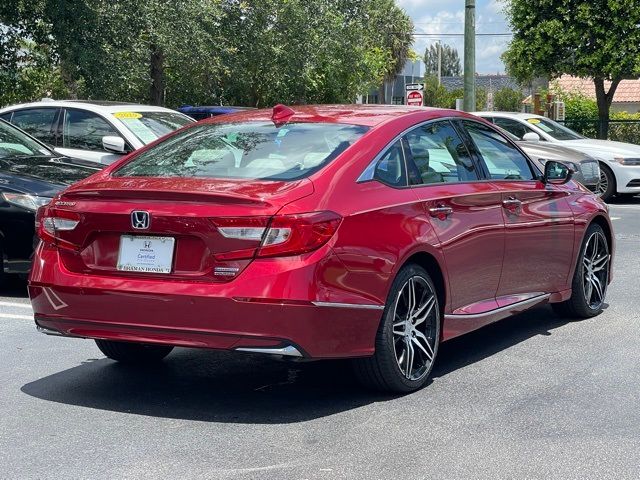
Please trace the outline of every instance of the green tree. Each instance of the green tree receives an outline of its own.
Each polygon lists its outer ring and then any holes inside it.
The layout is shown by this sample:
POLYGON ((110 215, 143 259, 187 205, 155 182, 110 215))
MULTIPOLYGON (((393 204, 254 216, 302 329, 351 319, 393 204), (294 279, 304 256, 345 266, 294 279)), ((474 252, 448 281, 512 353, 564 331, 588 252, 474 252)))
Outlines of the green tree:
POLYGON ((521 111, 523 98, 522 92, 508 87, 504 87, 496 91, 493 96, 494 109, 497 111, 505 111, 514 112, 521 111))
MULTIPOLYGON (((440 46, 441 76, 460 76, 462 73, 462 69, 458 51, 453 47, 445 44, 440 46)), ((423 58, 425 65, 425 72, 429 75, 437 75, 439 58, 438 51, 438 45, 431 45, 425 49, 424 57, 423 58)))
MULTIPOLYGON (((101 0, 5 0, 0 6, 0 24, 12 28, 18 38, 49 49, 51 53, 51 71, 57 71, 69 96, 134 101, 174 106, 184 103, 231 103, 260 106, 278 103, 305 103, 350 102, 359 94, 395 75, 404 64, 411 45, 413 27, 409 18, 390 0, 263 0, 256 2, 241 0, 184 0, 178 3, 159 0, 130 0, 126 2, 108 2, 101 0)), ((24 65, 16 60, 18 48, 6 48, 8 61, 18 70, 24 65)))
MULTIPOLYGON (((394 81, 397 74, 401 72, 411 55, 411 47, 413 43, 413 23, 410 17, 400 8, 396 5, 395 0, 363 0, 367 6, 364 10, 365 15, 363 25, 366 29, 368 38, 367 43, 372 46, 378 46, 389 53, 389 60, 385 69, 381 91, 380 102, 385 103, 385 92, 384 83, 394 81)), ((345 0, 346 5, 351 2, 345 0)))
POLYGON ((507 10, 508 19, 514 32, 514 37, 503 57, 509 73, 521 80, 528 80, 537 76, 557 77, 563 74, 593 78, 600 122, 598 137, 607 138, 610 106, 619 82, 626 78, 636 78, 640 72, 640 6, 637 0, 511 0, 507 10), (611 82, 607 89, 606 80, 611 82))
POLYGON ((32 101, 47 96, 63 96, 67 94, 60 72, 55 55, 47 45, 40 45, 33 41, 23 38, 20 32, 5 26, 0 28, 1 33, 0 40, 0 107, 27 100, 32 101))
POLYGON ((436 76, 428 75, 424 79, 424 105, 427 106, 441 108, 451 108, 451 96, 444 86, 438 84, 438 80, 436 76))

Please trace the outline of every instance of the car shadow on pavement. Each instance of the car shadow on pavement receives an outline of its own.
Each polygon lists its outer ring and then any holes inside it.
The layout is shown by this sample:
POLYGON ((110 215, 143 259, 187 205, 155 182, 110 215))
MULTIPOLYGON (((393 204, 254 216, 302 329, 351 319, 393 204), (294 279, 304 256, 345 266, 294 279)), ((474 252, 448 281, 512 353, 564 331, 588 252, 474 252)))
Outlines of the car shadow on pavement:
MULTIPOLYGON (((375 402, 390 401, 397 397, 368 391, 358 385, 346 361, 332 361, 297 363, 276 361, 257 355, 183 349, 176 349, 159 367, 129 367, 104 359, 89 359, 78 366, 25 384, 21 389, 24 393, 43 400, 104 410, 152 416, 214 422, 271 424, 302 422, 357 408, 375 402)), ((547 335, 567 322, 546 307, 536 309, 443 344, 433 374, 436 378, 465 367, 537 335, 547 335)), ((428 387, 416 394, 428 395, 428 387)))

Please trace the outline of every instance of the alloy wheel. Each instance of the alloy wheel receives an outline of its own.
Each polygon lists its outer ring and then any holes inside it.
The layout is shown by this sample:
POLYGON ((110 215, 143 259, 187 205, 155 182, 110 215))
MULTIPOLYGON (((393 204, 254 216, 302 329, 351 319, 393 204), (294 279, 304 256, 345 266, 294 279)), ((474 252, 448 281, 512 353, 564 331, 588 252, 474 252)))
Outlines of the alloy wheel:
POLYGON ((600 172, 600 180, 596 190, 596 194, 599 196, 603 196, 607 191, 609 186, 609 182, 607 174, 601 169, 600 172))
POLYGON ((435 356, 436 337, 438 316, 437 301, 435 293, 427 281, 420 276, 416 275, 407 280, 400 290, 394 306, 393 337, 394 350, 398 366, 403 375, 408 379, 414 381, 422 379, 429 371, 435 356))
POLYGON ((599 309, 604 301, 608 282, 610 256, 606 239, 601 231, 596 231, 590 235, 586 243, 582 261, 583 261, 583 282, 585 299, 590 309, 599 309))

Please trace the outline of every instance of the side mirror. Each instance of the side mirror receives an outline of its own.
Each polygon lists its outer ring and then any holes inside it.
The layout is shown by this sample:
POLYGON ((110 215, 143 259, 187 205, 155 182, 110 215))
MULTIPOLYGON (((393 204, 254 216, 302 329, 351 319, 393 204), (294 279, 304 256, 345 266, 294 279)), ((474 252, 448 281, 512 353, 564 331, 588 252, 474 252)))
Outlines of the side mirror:
POLYGON ((557 161, 550 160, 545 163, 543 183, 548 184, 562 185, 570 181, 575 172, 572 168, 565 164, 557 161))
POLYGON ((535 142, 539 142, 540 141, 540 137, 537 133, 533 132, 528 132, 523 135, 522 140, 527 141, 535 142))
POLYGON ((103 136, 102 139, 103 149, 109 152, 120 154, 128 153, 127 152, 124 139, 118 136, 103 136))

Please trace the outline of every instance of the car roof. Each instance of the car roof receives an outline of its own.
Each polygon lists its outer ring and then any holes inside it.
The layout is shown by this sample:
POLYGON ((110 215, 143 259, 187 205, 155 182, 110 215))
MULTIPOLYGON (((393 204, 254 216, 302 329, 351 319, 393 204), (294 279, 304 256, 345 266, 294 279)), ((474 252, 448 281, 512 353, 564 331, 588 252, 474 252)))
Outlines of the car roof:
POLYGON ((498 116, 506 118, 520 119, 537 118, 546 118, 546 117, 532 113, 516 112, 492 111, 484 111, 482 112, 472 112, 473 115, 482 116, 482 117, 487 116, 498 116))
MULTIPOLYGON (((448 116, 473 117, 467 113, 453 110, 425 107, 416 107, 400 105, 376 105, 368 104, 346 105, 320 105, 288 106, 294 113, 287 121, 330 123, 338 123, 374 127, 394 119, 409 115, 422 114, 422 119, 427 120, 448 116)), ((273 108, 256 110, 246 110, 206 119, 198 123, 216 123, 236 121, 240 122, 249 121, 272 121, 273 108)))
POLYGON ((13 110, 17 109, 39 107, 72 107, 99 113, 110 113, 127 111, 140 112, 149 112, 153 111, 166 112, 175 112, 175 110, 157 106, 137 104, 133 103, 92 100, 63 100, 43 99, 42 101, 12 105, 0 110, 0 112, 13 110))

